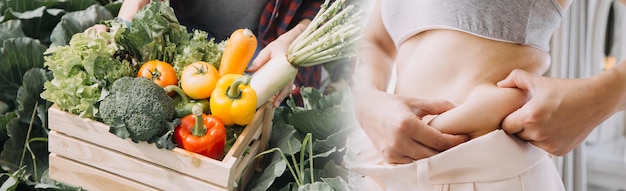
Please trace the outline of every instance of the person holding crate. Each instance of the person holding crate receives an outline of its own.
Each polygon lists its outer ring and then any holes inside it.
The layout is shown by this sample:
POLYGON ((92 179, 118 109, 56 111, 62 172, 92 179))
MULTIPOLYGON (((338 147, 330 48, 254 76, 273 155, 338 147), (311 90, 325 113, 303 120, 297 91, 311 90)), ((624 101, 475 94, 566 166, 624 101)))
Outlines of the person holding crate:
MULTIPOLYGON (((307 26, 320 8, 324 0, 261 0, 257 1, 233 0, 207 1, 186 1, 172 0, 170 4, 181 24, 191 29, 197 29, 205 31, 218 41, 226 40, 233 31, 242 28, 247 28, 255 32, 258 39, 257 54, 248 68, 248 72, 255 72, 265 64, 274 55, 285 54, 288 46, 307 26)), ((290 94, 292 89, 299 90, 291 85, 319 88, 321 83, 321 77, 322 65, 308 67, 301 67, 295 80, 276 95, 273 101, 276 107, 290 94)), ((151 1, 149 0, 135 0, 131 1, 124 1, 117 16, 116 20, 127 25, 131 24, 133 16, 141 9, 151 1)), ((100 30, 107 30, 101 25, 96 27, 100 30)))

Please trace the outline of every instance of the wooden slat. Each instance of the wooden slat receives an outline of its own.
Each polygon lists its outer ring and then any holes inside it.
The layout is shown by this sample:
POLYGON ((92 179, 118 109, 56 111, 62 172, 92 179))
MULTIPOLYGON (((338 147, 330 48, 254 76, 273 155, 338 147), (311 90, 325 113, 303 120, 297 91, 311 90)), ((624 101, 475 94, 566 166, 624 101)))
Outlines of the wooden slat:
MULTIPOLYGON (((243 167, 253 162, 250 158, 265 149, 268 140, 271 133, 271 122, 274 112, 271 104, 266 104, 256 112, 253 122, 246 127, 224 159, 222 161, 216 160, 178 148, 171 150, 157 149, 155 145, 143 142, 139 143, 134 143, 129 139, 123 140, 108 132, 109 127, 102 123, 88 119, 81 118, 76 115, 61 111, 54 105, 49 110, 49 125, 51 129, 78 140, 93 143, 93 146, 105 148, 110 151, 127 155, 132 159, 139 159, 144 162, 153 163, 157 166, 176 171, 182 174, 197 178, 202 181, 214 184, 220 187, 228 187, 230 190, 235 189, 235 181, 238 181, 242 174, 253 174, 249 169, 245 172, 241 171, 243 167), (247 158, 240 157, 246 149, 248 153, 247 158)), ((249 179, 249 175, 242 178, 244 185, 249 179)), ((257 166, 258 162, 251 164, 251 168, 257 166)), ((50 138, 52 143, 54 138, 50 138)))
POLYGON ((130 156, 108 149, 100 147, 84 141, 67 136, 55 131, 50 131, 49 138, 50 152, 55 153, 60 156, 66 157, 85 164, 91 166, 128 178, 147 185, 150 185, 163 190, 225 190, 225 187, 216 186, 173 170, 140 160, 130 156))
POLYGON ((49 176, 53 179, 71 185, 78 186, 91 191, 102 191, 106 190, 127 191, 145 191, 158 190, 156 189, 134 181, 91 167, 57 155, 52 152, 49 157, 49 176))
POLYGON ((55 130, 69 136, 84 140, 95 144, 104 147, 153 163, 193 176, 205 181, 214 183, 225 188, 228 184, 228 176, 233 168, 236 159, 223 159, 231 162, 224 162, 216 160, 178 148, 171 150, 159 149, 154 145, 143 142, 135 143, 128 139, 124 140, 108 132, 109 128, 107 125, 88 119, 84 119, 72 114, 67 113, 59 110, 55 107, 49 108, 49 125, 50 129, 55 130))
POLYGON ((249 181, 254 172, 256 167, 254 161, 255 153, 260 153, 261 146, 261 142, 257 141, 252 145, 250 146, 249 153, 246 155, 241 159, 241 163, 242 165, 237 166, 235 175, 236 174, 241 174, 240 178, 241 180, 240 182, 239 180, 239 176, 235 177, 230 177, 235 181, 231 182, 233 183, 232 187, 239 187, 243 189, 245 189, 245 187, 249 181), (242 184, 243 185, 238 185, 238 184, 242 184))
POLYGON ((230 151, 226 154, 226 158, 222 161, 226 162, 230 162, 231 159, 241 155, 251 143, 253 141, 257 140, 261 135, 262 125, 264 124, 263 121, 268 119, 264 119, 265 114, 268 109, 268 104, 263 105, 255 114, 254 119, 251 123, 246 126, 237 140, 233 145, 230 151))
MULTIPOLYGON (((273 109, 266 109, 264 114, 262 128, 262 132, 261 136, 259 152, 258 153, 262 152, 266 150, 269 143, 269 140, 271 136, 272 132, 273 123, 274 111, 273 109)), ((264 156, 260 156, 256 161, 254 165, 255 166, 257 167, 256 171, 262 171, 262 162, 263 162, 265 158, 264 156)))
POLYGON ((250 136, 240 136, 237 141, 233 146, 233 148, 237 147, 237 150, 233 149, 226 155, 238 156, 242 156, 246 150, 246 155, 242 157, 237 157, 229 178, 231 181, 228 186, 234 188, 239 184, 246 185, 250 179, 254 171, 261 161, 262 160, 253 160, 257 154, 265 150, 269 141, 269 136, 271 136, 272 122, 274 112, 273 107, 271 102, 268 102, 261 107, 255 114, 254 121, 246 127, 243 131, 250 130, 246 132, 242 132, 242 135, 252 135, 250 136), (246 139, 242 139, 242 137, 251 138, 250 140, 246 139), (243 145, 244 143, 248 143, 248 145, 243 145), (264 136, 268 136, 265 139, 264 136))

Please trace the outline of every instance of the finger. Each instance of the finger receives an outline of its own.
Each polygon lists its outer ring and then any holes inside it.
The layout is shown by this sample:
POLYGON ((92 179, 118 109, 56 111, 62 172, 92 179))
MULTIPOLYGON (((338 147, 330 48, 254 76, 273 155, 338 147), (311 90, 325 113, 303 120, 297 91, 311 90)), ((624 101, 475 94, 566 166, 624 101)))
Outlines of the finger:
POLYGON ((96 31, 98 35, 99 33, 103 32, 107 32, 108 31, 108 27, 105 27, 107 26, 100 24, 96 24, 98 25, 94 25, 93 27, 96 31))
POLYGON ((420 117, 422 117, 426 115, 433 115, 440 114, 453 108, 456 107, 454 104, 446 100, 427 100, 415 98, 407 98, 407 104, 412 110, 414 114, 420 117))
POLYGON ((439 153, 441 151, 437 151, 432 149, 417 142, 414 142, 415 145, 406 150, 406 156, 402 157, 404 158, 408 158, 412 161, 408 161, 410 162, 421 159, 433 156, 434 155, 439 153))
POLYGON ((282 99, 275 98, 273 101, 273 106, 276 108, 280 107, 280 105, 282 101, 282 99))
POLYGON ((453 147, 466 141, 470 138, 465 135, 459 135, 445 134, 432 127, 425 124, 420 121, 421 120, 416 119, 411 127, 414 130, 409 132, 411 137, 416 141, 425 146, 436 151, 443 151, 453 147))
POLYGON ((519 137, 523 139, 527 140, 529 139, 522 137, 525 136, 523 131, 524 129, 524 123, 525 119, 529 116, 529 108, 528 104, 532 104, 530 102, 523 106, 519 109, 510 114, 502 121, 501 128, 508 134, 518 134, 519 137))
POLYGON ((276 107, 280 106, 281 102, 291 93, 292 87, 291 85, 288 85, 288 87, 284 88, 277 94, 275 99, 274 102, 275 107, 276 107))
POLYGON ((498 81, 497 86, 505 88, 519 88, 524 90, 528 90, 532 85, 530 84, 532 79, 533 75, 525 71, 517 69, 514 69, 504 80, 498 81))
POLYGON ((266 50, 268 49, 262 49, 253 61, 250 67, 248 67, 247 72, 254 72, 261 68, 262 66, 270 60, 271 55, 269 51, 266 50))
POLYGON ((384 157, 385 162, 389 163, 390 164, 405 164, 410 163, 416 160, 420 160, 419 159, 415 159, 409 156, 399 155, 398 156, 388 157, 384 157))
POLYGON ((282 93, 285 92, 284 88, 283 90, 282 90, 276 95, 272 97, 274 97, 273 99, 273 103, 274 107, 278 108, 284 99, 285 99, 286 95, 289 95, 286 93, 282 93))
POLYGON ((268 102, 272 103, 272 105, 276 108, 280 106, 280 102, 278 102, 276 100, 277 95, 275 95, 271 96, 268 100, 268 102), (276 104, 278 103, 278 105, 276 104))
POLYGON ((387 163, 396 164, 404 164, 408 163, 424 158, 432 156, 438 153, 438 151, 436 151, 423 145, 418 142, 413 140, 405 135, 398 137, 397 138, 396 142, 392 145, 385 147, 380 151, 384 159, 387 163))

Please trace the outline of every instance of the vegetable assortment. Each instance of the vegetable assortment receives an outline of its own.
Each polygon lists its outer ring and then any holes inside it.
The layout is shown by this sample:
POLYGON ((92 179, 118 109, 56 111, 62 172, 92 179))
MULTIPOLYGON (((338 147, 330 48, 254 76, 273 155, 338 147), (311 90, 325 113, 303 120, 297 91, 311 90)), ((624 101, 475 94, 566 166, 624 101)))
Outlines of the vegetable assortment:
MULTIPOLYGON (((241 30, 227 41, 215 42, 203 31, 188 31, 177 22, 170 8, 162 2, 153 1, 138 13, 130 27, 126 28, 113 21, 104 21, 110 30, 97 34, 92 29, 64 39, 70 44, 56 43, 44 53, 44 65, 50 72, 30 71, 24 77, 24 91, 20 90, 20 97, 31 94, 33 98, 43 98, 50 102, 43 102, 32 99, 18 99, 19 108, 10 104, 8 109, 15 108, 16 112, 7 112, 6 116, 12 118, 8 124, 10 137, 0 157, 20 162, 18 174, 38 180, 47 165, 47 153, 45 109, 53 102, 61 110, 107 123, 112 134, 137 142, 145 141, 167 149, 178 147, 218 160, 230 149, 238 136, 232 134, 233 131, 240 131, 252 120, 256 108, 264 103, 296 75, 297 67, 316 64, 349 55, 345 50, 354 41, 350 31, 342 26, 323 27, 323 23, 335 23, 338 19, 333 16, 311 23, 324 31, 302 33, 313 37, 299 37, 291 47, 287 55, 279 57, 269 63, 253 76, 242 75, 256 44, 249 30, 241 30), (182 71, 189 66, 198 72, 198 68, 208 71, 211 80, 199 80, 214 82, 214 88, 198 88, 195 92, 205 94, 197 97, 183 91, 182 82, 191 77, 182 71), (46 82, 45 91, 41 93, 33 90, 37 81, 46 82), (24 119, 32 115, 30 125, 26 129, 24 119), (23 148, 21 153, 11 152, 13 148, 23 148), (38 137, 20 141, 21 137, 38 137), (202 67, 192 67, 200 62, 202 67), (337 41, 333 37, 344 38, 337 41), (43 128, 29 128, 39 126, 43 128)), ((301 144, 292 140, 310 136, 293 135, 275 125, 271 139, 286 138, 270 142, 286 144, 280 148, 306 148, 300 145, 308 145, 306 153, 299 149, 301 153, 285 153, 296 165, 296 184, 289 183, 291 189, 296 187, 319 189, 319 180, 332 185, 341 178, 328 179, 330 163, 317 161, 340 157, 329 156, 334 153, 341 154, 343 147, 318 150, 318 148, 334 145, 344 131, 335 131, 325 140, 318 140, 316 133, 325 131, 337 125, 324 125, 329 121, 319 116, 337 119, 337 114, 326 109, 313 112, 292 114, 286 121, 296 124, 318 124, 306 131, 313 132, 311 139, 305 139, 301 144), (325 171, 319 171, 323 165, 325 171)), ((279 157, 268 157, 271 163, 263 173, 267 180, 262 179, 258 185, 276 185, 280 189, 280 182, 291 181, 288 173, 282 173, 286 167, 279 157)), ((4 43, 5 60, 18 60, 8 52, 29 52, 35 48, 22 49, 12 48, 11 43, 4 43)), ((252 190, 269 190, 264 186, 252 190)), ((249 154, 254 151, 243 150, 243 154, 249 154)), ((274 114, 286 114, 283 109, 274 114)), ((0 114, 4 110, 0 101, 0 114)), ((342 9, 338 4, 335 12, 342 9)), ((250 145, 237 144, 246 148, 250 145)), ((328 104, 325 100, 318 104, 328 104)), ((326 12, 330 7, 319 12, 326 12)), ((194 91, 186 88, 187 92, 194 91)))
POLYGON ((315 65, 350 56, 348 49, 359 39, 357 22, 359 13, 352 5, 344 7, 345 0, 339 0, 332 4, 327 0, 308 27, 289 47, 287 55, 275 57, 251 76, 243 73, 256 50, 257 40, 252 31, 245 29, 235 30, 226 42, 215 43, 207 38, 207 33, 200 31, 188 32, 177 20, 171 7, 162 2, 152 1, 136 14, 130 27, 126 29, 114 21, 105 22, 112 31, 98 34, 90 31, 73 36, 70 45, 49 50, 45 62, 54 71, 55 79, 48 83, 42 97, 58 104, 61 109, 99 120, 110 125, 110 132, 122 138, 131 138, 134 142, 143 141, 156 143, 157 147, 171 149, 172 145, 216 159, 221 159, 226 145, 226 128, 234 125, 245 126, 252 121, 257 108, 296 77, 297 67, 315 65), (65 96, 75 96, 79 93, 88 93, 90 97, 77 97, 70 103, 55 99, 59 91, 65 96), (91 83, 70 88, 60 87, 85 82, 91 83), (68 76, 67 70, 78 77, 68 76), (82 106, 76 111, 72 110, 78 105, 82 106))
MULTIPOLYGON (((55 103, 60 109, 87 118, 95 119, 110 126, 109 132, 123 139, 129 138, 134 142, 144 142, 153 143, 160 148, 171 149, 177 146, 220 160, 224 152, 226 132, 224 125, 218 117, 211 115, 209 100, 220 77, 218 70, 226 42, 215 42, 203 31, 188 32, 177 20, 172 9, 166 2, 152 1, 135 15, 131 26, 127 28, 113 20, 102 22, 110 29, 105 32, 97 32, 93 28, 72 36, 68 45, 49 48, 44 55, 45 64, 53 73, 53 79, 45 83, 45 91, 40 95, 45 99, 55 103), (182 130, 193 126, 191 118, 195 118, 192 108, 197 105, 200 109, 201 118, 211 123, 202 125, 208 129, 206 136, 193 135, 200 137, 214 137, 209 145, 203 145, 199 142, 192 144, 180 138, 182 130), (174 132, 176 126, 182 127, 174 132), (197 147, 207 147, 202 150, 197 147)), ((249 62, 250 58, 237 58, 247 54, 243 49, 255 51, 257 38, 248 30, 241 29, 233 33, 233 40, 229 45, 230 49, 240 53, 228 53, 226 57, 228 71, 240 66, 234 63, 249 62)), ((239 125, 246 125, 242 120, 236 120, 239 125)))

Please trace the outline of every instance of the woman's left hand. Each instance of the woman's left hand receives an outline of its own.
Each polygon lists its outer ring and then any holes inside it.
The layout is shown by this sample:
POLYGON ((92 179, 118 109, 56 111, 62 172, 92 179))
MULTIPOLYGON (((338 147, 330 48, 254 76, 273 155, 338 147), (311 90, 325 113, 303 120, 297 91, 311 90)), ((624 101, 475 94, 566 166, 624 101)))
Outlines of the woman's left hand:
POLYGON ((607 82, 612 83, 603 76, 583 79, 568 79, 552 78, 535 75, 519 70, 515 70, 508 77, 496 84, 501 87, 518 88, 529 91, 532 97, 528 102, 519 109, 506 117, 502 123, 502 128, 509 134, 514 134, 554 155, 561 156, 567 154, 582 142, 592 131, 597 126, 617 111, 618 100, 613 99, 620 96, 614 96, 616 91, 607 82))

